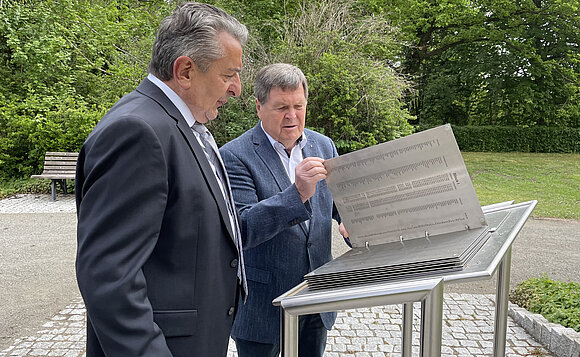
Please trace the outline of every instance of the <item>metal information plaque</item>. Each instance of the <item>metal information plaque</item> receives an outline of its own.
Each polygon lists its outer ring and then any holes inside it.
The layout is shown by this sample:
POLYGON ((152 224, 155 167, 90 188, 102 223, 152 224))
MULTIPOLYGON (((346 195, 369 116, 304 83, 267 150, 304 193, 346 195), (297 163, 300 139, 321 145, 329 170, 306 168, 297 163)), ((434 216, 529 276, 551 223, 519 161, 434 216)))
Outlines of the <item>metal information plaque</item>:
POLYGON ((493 356, 505 357, 512 244, 536 205, 536 200, 516 204, 508 201, 482 207, 488 226, 441 235, 434 239, 413 239, 402 244, 395 242, 374 246, 355 248, 307 275, 307 281, 296 286, 274 300, 273 305, 283 307, 283 334, 281 340, 284 347, 284 356, 298 356, 298 317, 302 315, 348 309, 403 303, 401 355, 405 357, 414 355, 413 340, 413 302, 421 301, 420 328, 420 356, 441 356, 443 293, 442 278, 444 284, 468 282, 496 277, 493 356), (464 265, 462 269, 447 269, 448 263, 464 265), (466 248, 470 241, 481 241, 481 246, 474 245, 472 250, 466 248), (462 257, 455 255, 458 250, 467 254, 462 257))
POLYGON ((487 224, 450 126, 448 124, 324 161, 328 172, 326 180, 344 224, 349 233, 353 247, 365 247, 393 242, 401 242, 416 238, 434 238, 438 235, 482 227, 487 224))
MULTIPOLYGON (((436 236, 432 239, 418 238, 403 243, 393 242, 362 248, 353 248, 342 255, 304 276, 311 290, 329 289, 371 283, 387 282, 404 279, 428 277, 434 274, 449 274, 463 270, 468 262, 493 235, 488 226, 479 228, 448 233, 436 236)), ((502 227, 509 216, 508 212, 497 212, 486 216, 487 222, 494 227, 502 227)))

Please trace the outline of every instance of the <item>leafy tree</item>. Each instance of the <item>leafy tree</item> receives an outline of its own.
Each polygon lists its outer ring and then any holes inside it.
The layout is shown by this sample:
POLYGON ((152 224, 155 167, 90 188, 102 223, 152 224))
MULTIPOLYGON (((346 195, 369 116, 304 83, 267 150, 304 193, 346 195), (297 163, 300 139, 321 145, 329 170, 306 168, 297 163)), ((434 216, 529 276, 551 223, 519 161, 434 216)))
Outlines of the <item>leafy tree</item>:
POLYGON ((250 37, 257 41, 265 48, 270 49, 272 44, 280 40, 283 35, 282 31, 283 25, 288 17, 293 17, 300 9, 300 5, 304 0, 210 0, 205 2, 207 2, 224 9, 241 22, 249 29, 250 37))
MULTIPOLYGON (((181 1, 171 0, 48 0, 41 1, 5 0, 0 3, 0 176, 25 177, 41 170, 44 151, 77 151, 93 127, 104 114, 121 96, 134 89, 146 74, 146 67, 159 21, 181 1)), ((402 93, 408 89, 408 84, 395 70, 398 48, 395 38, 396 31, 389 25, 384 16, 376 16, 359 0, 319 0, 312 2, 293 0, 209 0, 227 10, 247 25, 252 33, 244 54, 244 94, 221 110, 221 119, 215 122, 213 129, 217 140, 222 144, 236 137, 257 122, 253 97, 253 83, 256 71, 266 64, 283 61, 297 64, 309 78, 311 89, 308 125, 333 137, 342 153, 408 134, 412 129, 407 122, 411 117, 402 102, 402 93)))
POLYGON ((538 125, 579 127, 580 123, 579 85, 580 33, 579 0, 555 0, 551 1, 531 0, 378 0, 372 2, 376 8, 388 11, 394 24, 401 26, 403 38, 408 45, 402 65, 404 72, 412 75, 416 82, 418 97, 413 98, 414 110, 422 124, 438 124, 442 123, 534 126, 538 125))
POLYGON ((133 89, 144 75, 151 45, 161 12, 167 10, 167 5, 162 0, 156 3, 140 1, 86 1, 80 0, 50 1, 5 1, 0 12, 0 167, 0 176, 27 176, 39 170, 45 151, 77 151, 91 130, 104 113, 120 96, 133 89))
POLYGON ((413 128, 407 122, 412 118, 404 106, 403 95, 409 84, 393 69, 391 61, 399 49, 394 39, 395 29, 389 26, 385 16, 372 16, 363 12, 356 1, 342 0, 320 0, 315 2, 301 3, 297 11, 286 16, 277 36, 270 37, 270 42, 264 45, 260 42, 250 43, 249 60, 245 64, 245 90, 245 96, 236 101, 238 115, 228 112, 216 125, 229 133, 234 133, 234 137, 256 123, 252 85, 255 72, 264 65, 277 62, 284 62, 296 65, 304 72, 309 82, 308 112, 306 125, 329 136, 335 141, 339 152, 344 153, 410 134, 413 128))

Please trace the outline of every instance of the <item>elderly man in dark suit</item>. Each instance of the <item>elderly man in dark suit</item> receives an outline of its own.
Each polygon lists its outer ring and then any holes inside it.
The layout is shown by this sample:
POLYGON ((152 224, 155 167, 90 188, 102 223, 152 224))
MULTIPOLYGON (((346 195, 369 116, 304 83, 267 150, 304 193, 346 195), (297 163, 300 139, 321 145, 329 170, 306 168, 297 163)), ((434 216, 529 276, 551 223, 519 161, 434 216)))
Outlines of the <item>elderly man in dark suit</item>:
MULTIPOLYGON (((220 150, 230 178, 235 201, 242 219, 242 233, 248 283, 251 292, 245 305, 241 306, 233 327, 232 334, 240 357, 276 356, 280 349, 280 311, 272 305, 272 300, 301 282, 304 275, 331 260, 331 218, 340 219, 325 181, 326 171, 323 164, 324 160, 337 156, 337 151, 331 139, 313 131, 304 129, 308 91, 306 78, 297 67, 287 64, 274 64, 259 70, 255 86, 256 107, 260 121, 257 126, 223 146, 220 150)), ((300 316, 299 339, 299 355, 306 357, 322 356, 326 345, 326 332, 332 327, 337 313, 300 316)), ((340 232, 347 237, 344 227, 340 225, 340 232)))
POLYGON ((220 106, 241 91, 239 72, 242 66, 242 46, 248 37, 246 28, 223 10, 199 3, 186 3, 177 7, 173 14, 162 21, 155 42, 148 76, 136 90, 120 99, 94 129, 81 149, 78 161, 76 186, 78 225, 77 279, 87 310, 87 357, 100 356, 208 356, 225 356, 239 296, 247 293, 237 217, 227 179, 216 148, 203 124, 216 118, 220 106))

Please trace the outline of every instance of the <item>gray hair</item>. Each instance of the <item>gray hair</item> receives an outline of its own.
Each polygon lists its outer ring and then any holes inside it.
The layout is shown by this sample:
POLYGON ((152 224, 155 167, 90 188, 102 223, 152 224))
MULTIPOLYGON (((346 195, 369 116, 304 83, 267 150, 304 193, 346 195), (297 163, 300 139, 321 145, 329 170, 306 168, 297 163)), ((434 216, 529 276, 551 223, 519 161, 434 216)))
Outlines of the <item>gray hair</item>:
POLYGON ((176 59, 181 56, 189 56, 202 72, 206 72, 214 61, 224 56, 224 50, 222 44, 217 39, 218 34, 226 32, 239 41, 242 46, 246 43, 248 35, 247 28, 233 17, 221 9, 211 5, 192 2, 187 2, 177 6, 171 15, 163 19, 159 27, 153 48, 151 61, 148 66, 148 71, 164 82, 173 78, 173 65, 176 59))
POLYGON ((261 104, 265 104, 269 98, 269 94, 272 88, 279 87, 283 90, 291 89, 294 90, 301 84, 304 90, 305 99, 308 99, 308 88, 307 81, 302 71, 297 67, 289 64, 281 63, 276 63, 264 67, 258 72, 254 88, 254 94, 256 98, 261 104))

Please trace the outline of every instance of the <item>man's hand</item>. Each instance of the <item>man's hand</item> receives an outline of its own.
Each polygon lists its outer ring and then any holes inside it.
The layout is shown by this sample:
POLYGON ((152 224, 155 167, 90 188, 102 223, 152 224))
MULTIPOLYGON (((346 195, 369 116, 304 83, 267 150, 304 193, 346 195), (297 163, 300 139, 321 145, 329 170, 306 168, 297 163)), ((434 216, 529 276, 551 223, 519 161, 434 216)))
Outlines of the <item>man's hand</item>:
POLYGON ((345 227, 344 227, 343 223, 340 223, 339 228, 339 232, 343 237, 344 239, 349 238, 349 234, 345 227))
POLYGON ((303 203, 305 202, 314 195, 317 182, 326 178, 327 172, 323 164, 324 160, 322 158, 314 157, 306 157, 301 163, 296 166, 295 173, 295 184, 303 203))
POLYGON ((349 234, 345 227, 343 223, 340 223, 339 228, 339 232, 343 237, 345 242, 348 246, 348 247, 352 248, 352 245, 349 238, 349 234))

